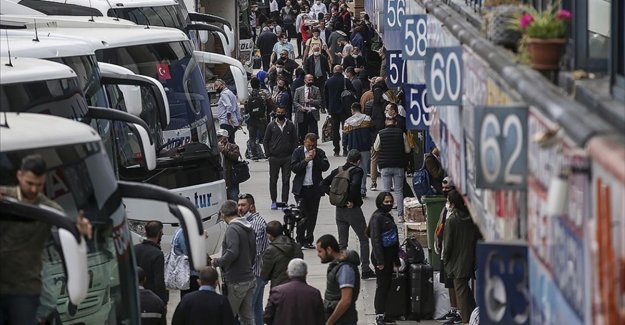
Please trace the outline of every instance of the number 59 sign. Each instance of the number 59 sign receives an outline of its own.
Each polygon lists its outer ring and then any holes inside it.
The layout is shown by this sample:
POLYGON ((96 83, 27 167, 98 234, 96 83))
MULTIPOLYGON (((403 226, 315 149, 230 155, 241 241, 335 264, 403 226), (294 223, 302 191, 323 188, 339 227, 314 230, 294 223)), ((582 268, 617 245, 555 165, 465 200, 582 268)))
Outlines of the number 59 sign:
POLYGON ((527 122, 528 110, 526 106, 511 106, 491 107, 477 106, 474 115, 475 127, 474 135, 476 158, 475 156, 476 182, 476 188, 503 189, 525 189, 527 182, 527 122))

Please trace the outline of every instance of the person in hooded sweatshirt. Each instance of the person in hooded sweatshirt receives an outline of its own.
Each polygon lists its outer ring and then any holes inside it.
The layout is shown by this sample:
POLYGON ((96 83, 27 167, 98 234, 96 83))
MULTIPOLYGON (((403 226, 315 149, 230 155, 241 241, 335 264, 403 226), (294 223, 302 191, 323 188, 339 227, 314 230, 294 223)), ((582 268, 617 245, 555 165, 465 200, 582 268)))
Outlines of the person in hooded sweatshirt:
POLYGON ((267 224, 266 230, 270 243, 263 256, 263 260, 261 272, 261 278, 265 281, 271 281, 270 287, 273 288, 289 281, 286 271, 289 263, 293 258, 303 258, 303 254, 300 246, 289 237, 284 234, 284 229, 282 225, 279 221, 274 220, 267 224))
POLYGON ((244 218, 240 218, 238 210, 237 203, 230 199, 222 204, 219 212, 228 226, 225 232, 222 247, 222 256, 211 261, 212 267, 221 267, 224 280, 225 294, 227 297, 234 315, 238 315, 239 319, 241 325, 250 325, 254 324, 254 317, 252 307, 254 293, 256 285, 256 279, 253 270, 256 254, 256 235, 250 223, 244 218))
POLYGON ((473 221, 461 195, 458 191, 453 190, 448 193, 446 205, 446 208, 449 213, 443 231, 443 247, 442 258, 446 275, 453 280, 458 307, 464 324, 468 323, 472 312, 476 305, 474 298, 474 294, 469 286, 470 279, 474 278, 475 274, 475 261, 476 243, 480 236, 479 231, 473 221))

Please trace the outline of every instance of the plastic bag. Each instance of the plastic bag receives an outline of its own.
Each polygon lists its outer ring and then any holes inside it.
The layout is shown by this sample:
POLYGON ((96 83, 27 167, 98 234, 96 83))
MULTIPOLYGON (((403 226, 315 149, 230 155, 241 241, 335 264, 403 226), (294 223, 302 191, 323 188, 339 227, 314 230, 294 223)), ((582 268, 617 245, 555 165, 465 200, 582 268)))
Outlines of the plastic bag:
POLYGON ((449 293, 448 290, 443 283, 440 282, 440 272, 435 272, 434 279, 434 298, 435 304, 434 317, 432 318, 436 319, 445 315, 451 309, 449 293))

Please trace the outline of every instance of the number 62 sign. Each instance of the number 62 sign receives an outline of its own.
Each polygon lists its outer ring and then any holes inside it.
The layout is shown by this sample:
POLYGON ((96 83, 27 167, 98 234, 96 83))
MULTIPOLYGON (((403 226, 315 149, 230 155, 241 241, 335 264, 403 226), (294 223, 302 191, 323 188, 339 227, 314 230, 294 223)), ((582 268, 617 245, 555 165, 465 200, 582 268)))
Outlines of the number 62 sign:
POLYGON ((476 187, 494 189, 525 189, 527 182, 527 126, 528 110, 526 106, 491 106, 487 107, 480 106, 475 107, 474 118, 475 127, 474 131, 475 153, 476 187))

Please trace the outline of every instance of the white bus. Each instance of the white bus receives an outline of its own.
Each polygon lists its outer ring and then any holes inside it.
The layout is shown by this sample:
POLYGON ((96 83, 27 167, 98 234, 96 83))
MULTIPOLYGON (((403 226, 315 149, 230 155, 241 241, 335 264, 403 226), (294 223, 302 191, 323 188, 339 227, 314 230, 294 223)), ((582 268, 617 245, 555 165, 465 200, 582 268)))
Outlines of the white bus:
POLYGON ((122 198, 143 198, 167 203, 186 231, 187 243, 190 248, 190 264, 198 270, 205 262, 202 228, 199 213, 189 201, 157 187, 135 183, 117 182, 114 176, 112 166, 97 132, 86 124, 59 117, 28 113, 2 113, 0 119, 0 185, 8 186, 17 184, 15 176, 23 157, 32 154, 40 154, 47 163, 47 179, 44 194, 61 205, 68 216, 74 216, 82 209, 93 225, 93 238, 87 241, 87 256, 88 274, 87 295, 81 303, 68 297, 68 287, 73 296, 73 289, 69 288, 66 275, 63 269, 61 256, 52 243, 47 246, 43 254, 44 264, 42 280, 41 308, 47 308, 56 313, 64 324, 140 324, 140 313, 134 257, 128 224, 122 198))

